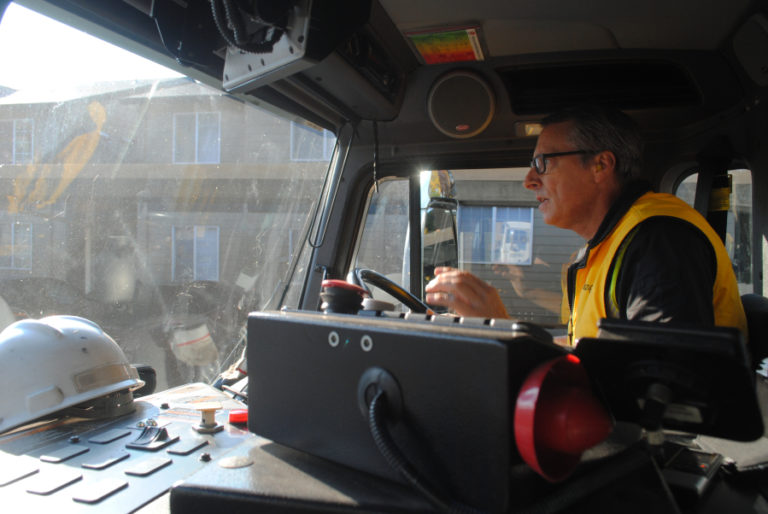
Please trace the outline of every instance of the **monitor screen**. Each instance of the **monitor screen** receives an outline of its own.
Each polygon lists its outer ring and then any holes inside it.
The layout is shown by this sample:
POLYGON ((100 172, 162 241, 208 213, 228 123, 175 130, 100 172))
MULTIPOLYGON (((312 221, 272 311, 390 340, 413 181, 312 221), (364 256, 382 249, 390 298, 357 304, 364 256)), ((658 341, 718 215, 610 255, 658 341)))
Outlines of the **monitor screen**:
POLYGON ((634 321, 604 319, 600 321, 598 337, 580 339, 575 352, 598 388, 616 419, 640 424, 650 429, 662 428, 743 441, 755 440, 763 435, 763 422, 757 401, 754 378, 743 338, 738 329, 725 327, 703 328, 634 321))

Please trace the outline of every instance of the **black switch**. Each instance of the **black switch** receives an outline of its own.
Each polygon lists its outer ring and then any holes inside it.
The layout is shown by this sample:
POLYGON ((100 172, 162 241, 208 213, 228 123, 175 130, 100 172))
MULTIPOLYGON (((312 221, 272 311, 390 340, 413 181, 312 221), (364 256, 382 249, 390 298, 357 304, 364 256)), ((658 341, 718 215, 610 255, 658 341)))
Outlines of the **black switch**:
POLYGON ((125 446, 130 449, 149 451, 156 451, 166 447, 174 443, 179 440, 179 436, 173 436, 169 434, 166 428, 162 427, 145 427, 137 439, 125 446))

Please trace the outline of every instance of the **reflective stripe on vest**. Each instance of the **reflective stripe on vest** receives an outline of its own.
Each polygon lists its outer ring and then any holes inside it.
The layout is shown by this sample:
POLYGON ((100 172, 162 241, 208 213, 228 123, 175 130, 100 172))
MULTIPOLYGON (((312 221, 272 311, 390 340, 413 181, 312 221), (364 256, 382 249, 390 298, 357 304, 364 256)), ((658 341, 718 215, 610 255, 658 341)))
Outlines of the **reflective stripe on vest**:
POLYGON ((660 216, 675 217, 691 223, 704 233, 715 251, 717 268, 713 289, 713 301, 715 325, 738 327, 746 337, 746 321, 733 268, 726 250, 720 239, 705 218, 683 201, 673 195, 649 192, 640 197, 629 209, 606 238, 589 250, 586 266, 576 271, 571 314, 568 331, 570 344, 582 337, 595 337, 597 333, 597 321, 612 314, 605 304, 606 286, 615 299, 615 281, 618 277, 620 261, 616 266, 610 281, 608 276, 613 262, 625 239, 639 223, 651 217, 660 216))

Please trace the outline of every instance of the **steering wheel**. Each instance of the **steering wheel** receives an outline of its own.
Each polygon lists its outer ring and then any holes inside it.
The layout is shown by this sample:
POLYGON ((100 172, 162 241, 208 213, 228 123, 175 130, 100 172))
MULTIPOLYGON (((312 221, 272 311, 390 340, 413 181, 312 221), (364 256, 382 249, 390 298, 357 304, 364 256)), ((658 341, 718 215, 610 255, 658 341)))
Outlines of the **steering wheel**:
POLYGON ((363 268, 354 268, 348 275, 347 280, 350 282, 366 289, 365 283, 375 286, 393 297, 414 312, 419 313, 431 313, 434 311, 419 298, 385 276, 372 270, 363 268))

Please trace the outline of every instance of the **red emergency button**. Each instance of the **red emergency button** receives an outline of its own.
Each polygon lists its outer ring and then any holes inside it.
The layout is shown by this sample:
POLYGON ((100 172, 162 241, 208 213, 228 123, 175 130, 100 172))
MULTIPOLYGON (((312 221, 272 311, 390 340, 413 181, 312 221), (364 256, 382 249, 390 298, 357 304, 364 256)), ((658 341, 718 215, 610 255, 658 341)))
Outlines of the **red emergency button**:
POLYGON ((229 411, 229 424, 246 424, 248 420, 248 413, 247 409, 234 409, 229 411))

